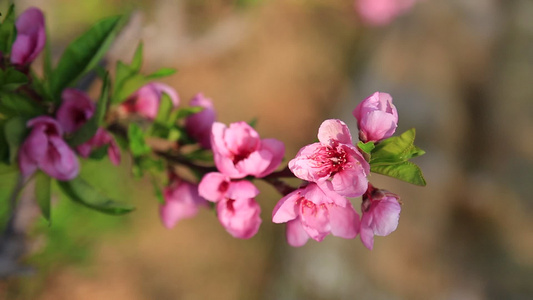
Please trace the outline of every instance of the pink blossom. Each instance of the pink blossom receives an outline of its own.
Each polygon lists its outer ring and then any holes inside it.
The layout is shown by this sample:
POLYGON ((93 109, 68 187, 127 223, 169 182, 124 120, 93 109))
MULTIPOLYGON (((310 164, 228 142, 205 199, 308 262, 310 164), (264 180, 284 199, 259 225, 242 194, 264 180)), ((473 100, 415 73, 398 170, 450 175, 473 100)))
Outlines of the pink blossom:
POLYGON ((245 180, 233 181, 227 176, 220 173, 213 172, 205 175, 201 181, 198 189, 200 195, 208 200, 216 203, 217 215, 220 222, 227 231, 233 236, 237 238, 246 239, 253 237, 257 232, 261 224, 260 211, 260 207, 254 199, 259 193, 256 187, 250 182, 245 180))
POLYGON ((363 196, 361 225, 360 230, 360 237, 362 242, 368 249, 372 250, 374 241, 374 235, 385 236, 396 230, 398 224, 401 208, 398 195, 389 192, 384 190, 376 189, 370 184, 368 190, 363 196))
POLYGON ((376 92, 358 104, 352 113, 358 122, 359 134, 360 141, 366 142, 370 141, 375 142, 385 139, 393 135, 396 129, 398 121, 398 114, 396 108, 392 102, 392 97, 386 93, 376 92))
POLYGON ((319 129, 318 136, 319 142, 303 147, 298 153, 295 158, 290 161, 288 165, 290 169, 298 178, 321 185, 331 180, 333 190, 341 195, 349 197, 357 197, 363 194, 367 190, 368 181, 366 177, 370 171, 369 165, 365 160, 357 148, 353 146, 350 131, 344 122, 336 119, 330 119, 323 122, 319 129))
POLYGON ((76 149, 81 156, 86 158, 90 156, 91 152, 95 149, 105 146, 108 146, 107 151, 110 161, 115 165, 120 165, 121 156, 120 149, 117 144, 112 135, 103 128, 98 128, 98 129, 93 137, 84 143, 76 147, 76 149))
POLYGON ((95 104, 84 92, 76 89, 69 88, 62 91, 62 102, 56 113, 56 117, 61 126, 66 133, 72 133, 76 131, 90 119, 94 113, 95 109, 95 104))
POLYGON ((212 127, 211 142, 215 163, 219 171, 232 178, 242 178, 248 175, 252 175, 256 177, 263 177, 274 171, 279 165, 283 158, 285 149, 283 143, 275 139, 260 139, 259 134, 250 126, 244 122, 238 122, 230 124, 229 128, 225 125, 216 121, 212 127))
POLYGON ((207 202, 198 194, 198 186, 183 180, 175 179, 164 190, 163 195, 165 200, 164 204, 160 206, 160 217, 164 226, 169 229, 173 228, 181 219, 194 217, 198 212, 201 206, 206 206, 207 202))
POLYGON ((160 103, 163 93, 169 96, 174 106, 175 107, 179 105, 179 97, 176 91, 171 87, 162 83, 148 83, 140 88, 127 100, 120 106, 128 113, 136 113, 148 119, 155 119, 159 110, 160 103))
POLYGON ((16 20, 15 25, 17 31, 17 35, 12 47, 10 60, 12 64, 19 65, 26 65, 30 63, 35 59, 45 46, 46 34, 45 32, 44 17, 41 11, 37 8, 32 7, 24 11, 16 20))
POLYGON ((196 106, 203 107, 203 110, 190 116, 186 120, 185 127, 189 135, 199 142, 202 147, 206 149, 210 149, 211 147, 210 137, 211 133, 211 128, 214 122, 215 122, 216 116, 212 101, 211 99, 204 97, 202 93, 198 93, 190 102, 190 106, 196 106))
POLYGON ((349 200, 333 191, 330 182, 326 182, 322 187, 314 183, 310 183, 306 186, 298 189, 282 198, 277 204, 273 210, 272 219, 274 223, 287 223, 287 240, 290 245, 296 247, 303 246, 307 241, 309 237, 319 242, 323 240, 325 236, 331 233, 332 235, 348 239, 355 238, 358 232, 359 224, 359 216, 352 206, 349 200))
POLYGON ((383 26, 388 24, 400 15, 408 11, 414 4, 416 0, 355 0, 354 5, 355 9, 359 14, 365 24, 372 26, 383 26))
POLYGON ((22 175, 27 177, 32 174, 38 169, 59 180, 70 180, 76 177, 79 172, 79 163, 75 154, 62 138, 63 132, 59 123, 51 117, 45 116, 41 116, 28 121, 27 126, 33 128, 19 149, 18 162, 22 175))

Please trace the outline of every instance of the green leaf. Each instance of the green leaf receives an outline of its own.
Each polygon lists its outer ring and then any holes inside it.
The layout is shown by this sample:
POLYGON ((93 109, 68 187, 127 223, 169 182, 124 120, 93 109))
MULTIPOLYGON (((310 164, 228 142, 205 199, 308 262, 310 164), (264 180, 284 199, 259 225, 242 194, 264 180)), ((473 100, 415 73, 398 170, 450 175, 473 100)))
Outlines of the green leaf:
MULTIPOLYGON (((141 87, 149 82, 143 75, 139 74, 131 73, 126 74, 131 74, 123 78, 119 85, 118 81, 117 83, 113 99, 113 104, 118 104, 123 102, 136 91, 141 87)), ((120 71, 122 72, 131 72, 128 66, 121 63, 122 67, 117 67, 125 70, 120 71), (129 69, 124 69, 124 68, 128 68, 129 69)), ((124 74, 120 76, 125 76, 124 74)))
POLYGON ((44 109, 35 101, 19 93, 0 92, 0 113, 6 116, 16 116, 35 117, 44 114, 44 109))
POLYGON ((5 124, 4 128, 4 132, 5 138, 7 142, 9 150, 9 158, 8 163, 11 164, 15 162, 18 152, 19 147, 23 142, 27 134, 28 130, 26 125, 27 119, 20 117, 15 117, 8 120, 5 124))
POLYGON ((152 178, 151 181, 152 184, 154 189, 154 193, 156 197, 156 198, 160 204, 165 204, 165 202, 162 190, 161 189, 155 178, 152 178))
POLYGON ((0 50, 4 55, 11 52, 12 45, 16 37, 15 17, 14 12, 14 5, 12 4, 9 8, 7 13, 0 27, 0 50))
POLYGON ((72 138, 67 141, 72 146, 76 146, 80 145, 84 143, 94 136, 99 127, 103 124, 109 101, 109 76, 107 73, 103 81, 100 97, 97 103, 96 109, 92 117, 81 127, 73 134, 72 138))
POLYGON ((248 123, 250 126, 251 127, 255 129, 257 125, 258 121, 258 119, 254 117, 253 119, 248 122, 248 123))
POLYGON ((169 118, 174 106, 172 101, 168 94, 164 93, 162 93, 162 94, 159 106, 158 113, 154 121, 158 123, 164 124, 168 126, 172 125, 172 123, 168 124, 168 122, 169 118))
POLYGON ((46 82, 52 75, 52 58, 50 42, 50 36, 48 30, 46 29, 46 38, 44 50, 43 55, 43 64, 44 78, 46 82))
POLYGON ((406 161, 401 163, 384 165, 371 165, 371 171, 380 174, 388 176, 395 178, 417 185, 421 186, 425 186, 426 182, 419 167, 415 164, 408 161, 406 161))
POLYGON ((40 171, 35 174, 35 194, 36 200, 40 208, 44 218, 51 223, 50 211, 51 189, 51 177, 40 171))
POLYGON ((134 208, 133 206, 115 201, 102 194, 80 177, 74 179, 69 181, 57 181, 58 184, 62 191, 74 201, 92 209, 108 214, 115 215, 120 215, 131 212, 134 208))
POLYGON ((182 119, 187 117, 191 115, 202 111, 204 108, 200 106, 190 106, 192 107, 187 107, 177 110, 177 113, 176 120, 182 119))
POLYGON ((372 156, 370 162, 371 164, 386 163, 396 163, 406 161, 411 158, 422 155, 426 152, 413 145, 416 133, 414 127, 399 136, 389 138, 384 140, 377 144, 371 154, 372 156))
POLYGON ((140 42, 135 51, 134 56, 130 65, 130 67, 134 72, 138 73, 140 70, 142 66, 143 58, 143 44, 144 43, 140 42))
POLYGON ((7 164, 9 163, 9 146, 4 133, 5 131, 5 125, 7 121, 8 120, 3 119, 1 120, 0 121, 0 162, 7 164))
POLYGON ((142 156, 151 152, 150 146, 146 143, 143 131, 137 124, 131 123, 129 126, 128 131, 129 147, 131 152, 134 157, 142 156))
POLYGON ((375 148, 375 147, 374 143, 370 141, 371 142, 364 143, 360 141, 359 141, 357 145, 359 149, 368 154, 371 154, 373 149, 375 148))
POLYGON ((89 156, 91 159, 100 160, 107 156, 109 145, 106 145, 102 146, 92 150, 89 156))
POLYGON ((157 71, 148 75, 148 76, 145 77, 149 80, 158 79, 165 77, 167 77, 176 73, 177 71, 176 69, 172 68, 162 68, 157 71))
POLYGON ((132 170, 133 174, 136 178, 140 178, 143 177, 145 171, 152 171, 154 170, 159 173, 165 170, 165 162, 161 159, 155 159, 148 156, 142 156, 138 157, 134 157, 134 164, 132 170))
POLYGON ((119 16, 105 19, 97 23, 91 28, 68 46, 60 59, 56 68, 52 73, 50 84, 51 92, 56 99, 60 99, 59 95, 63 89, 73 83, 84 74, 94 68, 103 57, 111 45, 113 40, 127 18, 119 16))
POLYGON ((13 91, 20 87, 21 86, 28 83, 28 79, 26 75, 12 68, 8 68, 10 69, 4 70, 0 69, 0 88, 4 91, 13 91))

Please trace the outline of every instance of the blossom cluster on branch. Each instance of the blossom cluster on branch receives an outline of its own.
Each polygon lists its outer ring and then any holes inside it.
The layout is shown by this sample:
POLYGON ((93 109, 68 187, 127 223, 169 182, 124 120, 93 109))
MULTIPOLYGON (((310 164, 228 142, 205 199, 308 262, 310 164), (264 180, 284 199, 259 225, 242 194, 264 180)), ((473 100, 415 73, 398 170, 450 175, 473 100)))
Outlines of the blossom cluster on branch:
POLYGON ((174 73, 173 69, 165 68, 148 75, 140 73, 144 46, 140 43, 130 64, 118 61, 113 77, 98 64, 115 36, 126 21, 125 17, 113 17, 100 21, 68 46, 56 66, 52 66, 47 43, 44 16, 38 8, 30 8, 15 19, 12 5, 1 25, 0 33, 7 37, 0 41, 1 58, 0 63, 0 162, 6 165, 16 165, 25 182, 35 180, 40 188, 35 190, 35 197, 46 219, 50 219, 50 183, 54 178, 61 191, 77 203, 108 214, 123 214, 134 210, 130 205, 110 199, 78 175, 85 159, 101 159, 107 156, 114 165, 119 165, 124 155, 131 157, 133 174, 137 177, 150 176, 159 205, 161 221, 165 227, 172 228, 182 219, 195 216, 200 208, 213 208, 221 224, 232 237, 247 239, 255 236, 262 222, 261 205, 255 200, 260 192, 253 182, 260 180, 272 185, 282 195, 272 214, 273 223, 286 223, 287 242, 293 246, 303 246, 310 238, 321 242, 327 234, 350 239, 359 235, 365 247, 372 249, 374 237, 388 235, 397 228, 401 207, 398 195, 369 184, 369 174, 375 172, 419 185, 426 185, 419 167, 408 160, 425 153, 414 145, 415 131, 411 129, 399 136, 394 136, 398 122, 398 113, 389 94, 376 92, 358 104, 352 112, 358 123, 357 142, 353 138, 349 128, 342 120, 334 119, 325 120, 318 129, 318 142, 305 146, 280 170, 285 154, 285 146, 282 141, 272 138, 261 138, 254 125, 241 121, 227 125, 217 121, 213 101, 199 92, 184 108, 175 89, 157 80, 174 73), (81 79, 92 77, 101 82, 100 98, 96 102, 77 86, 81 79), (38 76, 30 67, 33 61, 42 51, 44 56, 43 77, 38 76), (362 197, 360 217, 352 203, 354 197, 362 197), (284 179, 294 177, 301 179, 300 186, 291 186, 284 179))

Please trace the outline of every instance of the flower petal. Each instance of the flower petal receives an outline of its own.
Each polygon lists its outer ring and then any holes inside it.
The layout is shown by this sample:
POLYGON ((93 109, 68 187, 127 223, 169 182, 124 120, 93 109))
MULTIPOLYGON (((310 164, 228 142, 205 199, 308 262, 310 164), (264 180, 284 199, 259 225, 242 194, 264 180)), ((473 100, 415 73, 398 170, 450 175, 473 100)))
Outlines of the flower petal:
POLYGON ((296 247, 304 246, 309 238, 309 236, 307 233, 304 229, 299 219, 294 219, 296 220, 289 221, 286 226, 286 233, 287 241, 291 246, 296 247))
POLYGON ((324 121, 320 126, 318 134, 318 138, 321 143, 325 145, 331 145, 332 141, 337 142, 343 144, 352 144, 352 138, 349 130, 347 126, 343 121, 336 119, 330 119, 324 121))

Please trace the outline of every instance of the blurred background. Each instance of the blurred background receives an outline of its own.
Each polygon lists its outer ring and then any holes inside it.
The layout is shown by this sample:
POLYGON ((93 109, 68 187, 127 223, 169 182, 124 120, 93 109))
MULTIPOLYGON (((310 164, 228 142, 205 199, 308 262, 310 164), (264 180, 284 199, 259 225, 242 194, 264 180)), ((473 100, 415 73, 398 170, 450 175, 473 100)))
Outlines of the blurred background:
MULTIPOLYGON (((351 113, 358 102, 377 90, 391 93, 400 116, 399 133, 416 126, 417 144, 428 153, 415 161, 424 171, 428 185, 423 188, 372 174, 373 185, 398 193, 404 202, 399 226, 389 237, 376 237, 374 251, 369 251, 358 241, 328 237, 321 243, 310 241, 303 248, 292 248, 285 243, 284 226, 270 223, 271 211, 280 197, 269 185, 260 185, 263 224, 258 234, 250 240, 236 240, 224 231, 212 211, 203 210, 196 218, 182 221, 171 231, 162 227, 158 215, 158 204, 149 181, 132 179, 127 158, 118 169, 106 161, 85 163, 82 172, 114 198, 132 202, 138 209, 128 216, 117 217, 98 214, 62 198, 58 193, 54 198, 51 226, 44 221, 29 196, 20 198, 33 210, 19 225, 26 227, 29 252, 23 261, 34 268, 21 276, 0 282, 0 299, 451 299, 533 299, 533 126, 533 3, 529 0, 424 0, 384 27, 365 26, 354 9, 353 0, 102 0, 80 1, 54 0, 16 0, 19 12, 30 6, 39 6, 45 14, 54 55, 57 59, 66 45, 95 21, 107 16, 131 12, 133 17, 108 56, 111 67, 117 59, 130 60, 139 40, 145 43, 145 74, 163 67, 176 67, 180 72, 164 81, 177 89, 184 104, 200 91, 213 100, 221 123, 258 119, 257 128, 262 137, 275 137, 287 144, 286 159, 291 159, 301 147, 315 140, 319 125, 326 118, 342 118, 355 133, 357 124, 351 113)), ((13 182, 1 178, 0 188, 7 191, 13 182)), ((0 0, 3 13, 8 1, 0 0)))

